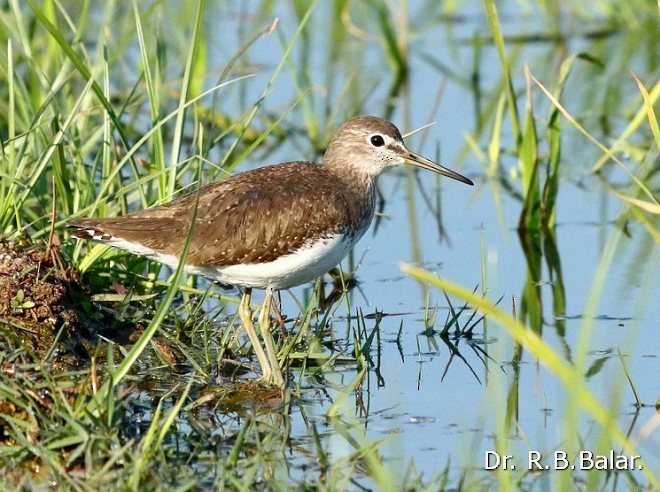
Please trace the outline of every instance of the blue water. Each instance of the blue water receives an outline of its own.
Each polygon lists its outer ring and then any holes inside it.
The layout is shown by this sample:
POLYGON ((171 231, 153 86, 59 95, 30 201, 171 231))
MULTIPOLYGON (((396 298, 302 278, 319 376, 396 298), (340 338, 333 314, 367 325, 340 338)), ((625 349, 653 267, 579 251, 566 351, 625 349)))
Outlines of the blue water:
MULTIPOLYGON (((384 386, 378 385, 375 371, 371 371, 362 396, 368 416, 359 411, 354 395, 346 399, 343 417, 348 422, 362 421, 354 430, 359 441, 385 440, 379 449, 394 474, 401 479, 410 463, 427 479, 441 472, 449 462, 454 480, 463 468, 483 469, 484 451, 495 449, 492 438, 502 417, 507 388, 512 378, 513 341, 505 331, 491 323, 488 328, 488 343, 480 345, 493 358, 485 365, 464 340, 460 347, 467 364, 455 357, 443 378, 451 352, 437 336, 434 342, 422 334, 426 289, 400 272, 399 263, 416 261, 445 278, 469 288, 482 287, 482 257, 485 262, 487 296, 507 310, 520 301, 528 267, 515 230, 521 205, 495 182, 484 177, 484 167, 472 152, 465 153, 465 134, 475 130, 475 101, 469 88, 441 75, 419 55, 430 52, 466 81, 472 68, 472 45, 450 43, 446 26, 414 33, 410 83, 393 118, 404 132, 436 120, 436 125, 407 141, 412 149, 475 178, 474 189, 421 172, 412 199, 406 196, 406 175, 398 171, 382 177, 380 186, 388 203, 376 234, 369 231, 355 249, 359 289, 351 292, 351 315, 381 311, 389 315, 382 320, 380 373, 384 386), (438 184, 441 188, 441 218, 446 236, 440 234, 437 220, 421 194, 420 183, 434 205, 438 184), (409 221, 408 210, 415 203, 414 222, 409 221), (401 354, 395 341, 401 325, 401 354)), ((630 223, 630 236, 623 239, 603 286, 587 356, 588 364, 607 356, 603 369, 588 380, 590 388, 605 406, 618 405, 619 423, 625 431, 633 420, 634 400, 616 351, 620 349, 642 402, 652 406, 658 397, 660 339, 657 335, 657 321, 660 317, 659 253, 639 223, 630 223)), ((585 139, 569 128, 564 139, 563 180, 558 197, 556 239, 562 267, 566 299, 565 338, 557 334, 552 312, 552 293, 546 271, 543 278, 544 339, 561 354, 572 351, 583 327, 583 317, 605 244, 613 232, 621 204, 589 170, 600 154, 585 139)), ((553 375, 524 353, 519 375, 519 430, 512 432, 510 449, 521 462, 528 449, 550 452, 564 449, 562 416, 569 393, 553 375)), ((328 408, 355 375, 354 367, 328 374, 328 392, 308 395, 299 409, 294 410, 292 438, 307 440, 309 430, 300 413, 324 423, 328 408)), ((363 113, 382 114, 388 76, 378 43, 371 43, 365 50, 365 65, 379 69, 358 73, 373 91, 364 95, 363 113)), ((523 63, 551 87, 558 74, 547 66, 560 64, 552 45, 540 43, 524 47, 512 73, 518 89, 524 90, 523 63)), ((642 407, 631 433, 649 467, 660 470, 660 438, 652 429, 655 410, 642 407)), ((290 67, 277 80, 263 110, 276 112, 297 95, 291 78, 297 75, 290 67)), ((262 39, 251 53, 253 62, 270 68, 283 49, 274 35, 262 39)), ((486 92, 496 83, 500 65, 493 47, 484 46, 480 74, 486 92)), ((330 425, 323 438, 332 460, 339 460, 354 450, 330 425)), ((307 158, 303 135, 299 142, 283 146, 268 162, 307 158)), ((597 426, 585 415, 579 429, 587 449, 596 450, 597 426)), ((447 303, 440 292, 431 291, 429 305, 438 307, 436 328, 440 329, 447 314, 447 303)), ((308 98, 320 101, 328 68, 321 65, 311 77, 317 88, 308 98)), ((455 26, 465 38, 477 30, 488 31, 484 18, 477 16, 471 23, 455 26)), ((345 308, 340 307, 333 322, 336 337, 345 336, 347 324, 345 308)), ((532 98, 541 123, 549 106, 537 90, 532 98)), ((247 85, 256 98, 270 74, 269 69, 247 85)), ((516 161, 503 155, 501 164, 506 173, 516 176, 516 161)), ((567 96, 568 105, 589 92, 578 80, 576 94, 567 96)), ((285 293, 283 311, 296 316, 297 306, 285 293)), ((283 29, 290 36, 294 22, 282 12, 283 29)), ((327 47, 324 35, 312 43, 322 54, 327 47)), ((350 110, 339 100, 331 104, 340 115, 350 110)), ((298 112, 286 119, 293 125, 303 126, 298 112)), ((309 285, 292 290, 298 298, 309 285)), ((506 139, 508 124, 504 122, 504 146, 511 145, 506 139)), ((586 42, 577 40, 572 43, 577 50, 586 42)), ((245 167, 264 164, 256 159, 245 167)), ((484 336, 480 325, 474 337, 484 336)), ((620 130, 625 120, 614 124, 620 130)), ((368 331, 375 321, 367 321, 368 331)))
MULTIPOLYGON (((380 328, 380 378, 372 368, 362 390, 362 410, 353 392, 345 399, 342 416, 359 442, 384 441, 379 450, 393 475, 402 480, 411 464, 427 481, 449 465, 454 482, 463 469, 483 470, 484 452, 494 449, 493 435, 500 431, 508 388, 513 379, 513 340, 493 322, 474 331, 478 346, 490 354, 486 364, 464 339, 458 344, 465 361, 453 358, 443 341, 423 335, 427 289, 401 272, 400 262, 416 262, 449 280, 471 289, 477 287, 508 311, 519 307, 528 267, 516 231, 521 205, 497 181, 486 177, 482 159, 467 147, 465 135, 476 131, 476 99, 468 83, 474 66, 473 33, 490 33, 479 4, 464 6, 460 22, 434 22, 424 2, 410 2, 410 81, 397 100, 392 118, 404 133, 434 120, 437 124, 407 140, 411 149, 470 176, 477 184, 473 188, 420 171, 410 187, 411 176, 398 170, 382 177, 379 184, 387 203, 377 231, 370 230, 354 249, 359 287, 351 292, 351 311, 340 305, 332 322, 336 338, 356 327, 355 313, 385 312, 380 328), (439 195, 442 230, 435 214, 439 195), (439 61, 450 70, 442 73, 433 65, 439 61)), ((634 400, 616 350, 620 351, 643 404, 653 405, 659 397, 660 343, 657 327, 660 316, 660 251, 638 222, 630 222, 602 287, 587 353, 588 364, 607 356, 603 369, 589 378, 589 387, 605 407, 615 407, 624 433, 633 420, 634 400)), ((272 85, 257 114, 281 115, 300 95, 299 83, 313 88, 284 119, 284 125, 302 130, 265 159, 257 150, 237 171, 279 161, 314 158, 305 130, 305 111, 332 130, 354 111, 384 116, 391 76, 374 21, 354 17, 355 29, 363 29, 363 42, 354 41, 354 52, 343 53, 335 66, 326 66, 330 36, 324 23, 328 3, 319 2, 310 39, 312 69, 304 83, 298 69, 301 49, 294 50, 291 60, 272 85)), ((600 153, 564 120, 562 183, 557 203, 556 236, 565 289, 565 337, 558 334, 552 312, 552 289, 545 269, 541 286, 544 315, 543 337, 559 354, 571 354, 585 325, 584 315, 604 248, 616 229, 615 221, 622 207, 605 180, 589 172, 600 153)), ((242 42, 279 15, 280 30, 257 41, 239 67, 257 76, 219 91, 222 110, 238 116, 260 98, 297 25, 288 3, 263 14, 247 1, 244 11, 225 6, 212 8, 216 28, 208 41, 210 59, 220 67, 208 76, 209 85, 242 42)), ((551 452, 564 449, 563 416, 569 394, 556 377, 524 353, 519 376, 518 427, 510 432, 510 451, 522 460, 528 449, 551 452)), ((328 384, 321 389, 311 378, 303 385, 318 389, 305 392, 300 406, 293 406, 291 439, 314 447, 308 432, 310 419, 318 424, 330 460, 337 462, 354 450, 326 419, 326 413, 356 375, 354 366, 325 374, 328 384)), ((561 46, 544 43, 510 46, 510 53, 518 53, 512 71, 521 113, 525 103, 524 64, 549 88, 553 87, 563 55, 589 49, 607 54, 604 43, 616 46, 616 39, 602 42, 573 37, 561 46)), ((563 102, 596 131, 597 108, 588 105, 603 92, 603 74, 584 64, 577 64, 563 102)), ((660 446, 656 411, 650 406, 642 408, 630 432, 648 465, 660 471, 660 446)), ((485 107, 499 79, 501 64, 493 47, 484 42, 479 67, 485 107)), ((530 12, 519 13, 517 2, 499 6, 508 33, 535 32, 539 27, 530 12)), ((516 190, 520 188, 515 159, 510 157, 510 122, 504 118, 501 168, 516 190)), ((536 88, 531 92, 541 140, 545 138, 543 127, 550 109, 547 101, 536 88)), ((578 429, 587 449, 597 449, 597 425, 585 414, 578 429)), ((447 315, 447 303, 441 292, 430 291, 427 304, 438 309, 435 327, 440 330, 447 315)), ((317 465, 294 452, 292 474, 302 477, 317 465)), ((621 97, 632 101, 637 87, 628 74, 620 74, 621 97)), ((290 318, 298 315, 298 307, 289 294, 283 293, 283 310, 290 318)), ((628 65, 646 79, 644 55, 632 55, 628 65)), ((617 135, 628 122, 617 114, 611 118, 612 134, 617 135)), ((491 123, 478 141, 485 153, 491 123)), ((302 299, 311 286, 293 288, 292 294, 302 299)), ((627 182, 622 172, 612 172, 614 183, 627 182)), ((369 332, 376 322, 367 318, 366 327, 369 332)), ((376 361, 376 346, 369 355, 376 361)))

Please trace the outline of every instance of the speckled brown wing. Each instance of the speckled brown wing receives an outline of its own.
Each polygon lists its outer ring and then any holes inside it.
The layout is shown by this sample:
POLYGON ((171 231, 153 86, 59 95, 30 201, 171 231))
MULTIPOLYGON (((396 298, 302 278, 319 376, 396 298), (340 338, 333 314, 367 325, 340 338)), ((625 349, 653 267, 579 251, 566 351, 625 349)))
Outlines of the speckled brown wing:
MULTIPOLYGON (((308 240, 343 231, 348 227, 369 222, 352 193, 346 193, 346 184, 322 166, 305 162, 292 162, 237 174, 224 181, 207 185, 200 190, 196 219, 187 260, 190 265, 223 266, 240 263, 254 263, 271 261, 282 255, 295 251, 308 240)), ((90 228, 165 253, 177 255, 183 250, 197 196, 197 191, 164 205, 112 219, 85 219, 73 221, 70 225, 80 228, 90 228)))

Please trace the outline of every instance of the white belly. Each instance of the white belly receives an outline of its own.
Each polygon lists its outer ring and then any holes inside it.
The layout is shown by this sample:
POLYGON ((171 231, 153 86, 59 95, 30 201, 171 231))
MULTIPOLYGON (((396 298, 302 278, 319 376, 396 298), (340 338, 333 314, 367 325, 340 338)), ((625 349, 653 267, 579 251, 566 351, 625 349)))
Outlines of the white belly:
POLYGON ((351 238, 341 234, 335 234, 318 242, 307 245, 293 253, 286 255, 268 263, 241 264, 221 267, 191 266, 185 268, 188 272, 205 276, 223 283, 247 287, 262 288, 285 289, 309 282, 322 275, 339 264, 348 253, 353 245, 351 238))
MULTIPOLYGON (((219 267, 190 265, 186 266, 186 271, 193 274, 198 274, 225 284, 238 286, 264 289, 269 287, 276 290, 289 288, 312 281, 338 265, 347 254, 359 236, 352 237, 341 234, 334 234, 320 241, 308 244, 295 252, 266 263, 241 264, 219 267)), ((152 258, 173 268, 178 268, 178 259, 173 255, 159 253, 149 248, 129 242, 119 238, 112 238, 103 242, 110 245, 152 258)))

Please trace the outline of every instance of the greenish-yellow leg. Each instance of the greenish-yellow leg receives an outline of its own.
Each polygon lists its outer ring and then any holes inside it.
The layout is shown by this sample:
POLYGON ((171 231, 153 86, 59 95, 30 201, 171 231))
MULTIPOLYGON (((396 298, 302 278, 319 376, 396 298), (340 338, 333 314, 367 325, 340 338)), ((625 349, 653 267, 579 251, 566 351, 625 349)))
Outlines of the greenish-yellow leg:
POLYGON ((251 293, 251 289, 247 288, 240 302, 238 313, 247 333, 262 370, 262 377, 265 382, 269 383, 273 381, 273 376, 270 362, 264 351, 258 336, 254 328, 252 321, 252 314, 250 309, 251 293))
POLYGON ((267 287, 260 315, 258 320, 262 338, 263 338, 271 370, 272 379, 272 383, 280 387, 284 385, 283 375, 280 367, 270 328, 270 309, 272 301, 272 289, 267 287))

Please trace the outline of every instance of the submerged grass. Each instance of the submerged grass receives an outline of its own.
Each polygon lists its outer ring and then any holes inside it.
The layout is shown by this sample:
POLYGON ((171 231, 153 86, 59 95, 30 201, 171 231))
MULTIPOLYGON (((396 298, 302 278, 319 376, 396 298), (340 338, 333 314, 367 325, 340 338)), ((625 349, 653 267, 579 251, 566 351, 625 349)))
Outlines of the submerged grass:
MULTIPOLYGON (((168 3, 110 2, 97 11, 90 3, 11 1, 0 14, 0 38, 7 50, 1 61, 0 131, 2 136, 0 179, 0 232, 17 240, 46 241, 56 249, 67 219, 77 215, 115 215, 169 200, 175 195, 231 171, 251 156, 268 159, 286 137, 293 140, 300 132, 320 153, 333 125, 382 96, 385 116, 408 96, 406 82, 415 60, 411 43, 422 30, 406 13, 378 2, 294 2, 295 27, 277 28, 277 2, 263 2, 263 12, 242 24, 247 41, 211 46, 213 24, 235 12, 211 1, 198 1, 192 11, 168 3), (279 35, 280 51, 256 89, 251 52, 265 36, 279 35), (269 98, 288 69, 296 84, 290 101, 272 107, 269 98), (370 77, 371 39, 383 61, 384 90, 370 77), (318 15, 330 16, 326 50, 318 50, 318 15), (314 86, 319 54, 325 55, 323 89, 314 86), (303 129, 286 127, 287 116, 302 112, 303 129), (229 59, 216 74, 215 49, 229 59)), ((38 488, 48 483, 70 490, 127 489, 261 488, 314 487, 329 490, 372 487, 382 490, 427 489, 456 485, 470 489, 494 485, 512 489, 525 479, 522 474, 486 476, 455 456, 438 465, 436 477, 417 474, 414 461, 395 469, 381 451, 389 439, 374 441, 366 431, 368 409, 359 404, 373 374, 380 385, 381 315, 347 317, 344 338, 334 339, 336 303, 319 315, 320 294, 300 300, 295 332, 280 340, 280 358, 288 363, 296 384, 282 394, 226 383, 240 374, 237 361, 246 350, 232 330, 234 296, 218 295, 175 272, 166 282, 159 266, 98 246, 88 248, 64 241, 59 249, 62 258, 73 263, 102 299, 118 301, 111 310, 116 318, 137 320, 140 327, 129 345, 100 336, 79 367, 54 370, 55 341, 42 358, 3 322, 0 356, 0 488, 38 488), (329 387, 335 392, 322 424, 305 414, 304 402, 329 387), (331 368, 346 369, 347 381, 340 385, 330 380, 331 368), (130 298, 142 300, 138 313, 130 298), (292 424, 304 428, 293 437, 292 424)), ((405 267, 408 273, 464 300, 509 333, 516 344, 546 365, 573 397, 566 412, 565 441, 578 450, 580 413, 587 412, 600 426, 603 448, 616 441, 628 454, 636 451, 616 421, 618 401, 608 410, 585 384, 586 352, 600 287, 594 287, 574 360, 553 350, 543 339, 538 283, 544 260, 553 279, 554 316, 565 314, 562 273, 553 233, 562 168, 562 135, 568 125, 586 135, 602 152, 592 169, 599 172, 614 162, 630 176, 630 188, 611 192, 624 203, 620 221, 637 220, 658 243, 658 204, 654 182, 660 140, 656 109, 660 85, 631 74, 640 96, 627 126, 605 146, 561 102, 576 60, 590 57, 567 56, 550 91, 528 70, 524 117, 519 116, 519 79, 494 2, 484 0, 484 11, 502 67, 502 77, 479 119, 492 133, 482 152, 478 134, 471 136, 472 148, 486 163, 485 175, 505 183, 500 166, 505 142, 512 139, 510 152, 519 162, 519 176, 512 186, 493 187, 494 194, 519 193, 522 205, 520 228, 529 231, 525 249, 529 268, 520 320, 488 301, 485 273, 481 296, 416 268, 405 267), (638 152, 639 169, 631 170, 618 155, 635 146, 632 137, 647 130, 651 138, 638 152), (533 101, 537 88, 551 104, 544 124, 533 101)), ((440 334, 453 356, 461 357, 457 342, 473 336, 475 314, 458 327, 467 307, 457 309, 451 308, 440 334)), ((497 449, 506 452, 517 406, 517 387, 505 388, 507 408, 496 438, 497 449)), ((622 233, 609 241, 594 285, 602 287, 622 233)), ((622 11, 620 23, 639 24, 645 3, 635 2, 639 8, 622 11)), ((425 4, 430 25, 456 13, 425 4)), ((30 300, 16 293, 11 308, 30 311, 30 300)), ((549 20, 558 15, 554 3, 541 5, 549 20)), ((651 487, 659 486, 654 470, 643 470, 651 487)), ((567 490, 574 475, 566 473, 559 482, 567 490)), ((475 347, 486 367, 491 358, 485 350, 475 347)), ((476 51, 484 49, 481 35, 472 41, 476 51)), ((344 296, 342 309, 354 311, 349 297, 344 296)), ((590 488, 599 488, 599 481, 590 477, 590 488)), ((107 308, 90 308, 92 317, 107 308)))
MULTIPOLYGON (((639 222, 657 245, 658 237, 657 181, 659 146, 655 113, 657 81, 649 91, 634 73, 630 76, 639 86, 641 97, 629 124, 609 147, 590 134, 560 102, 575 61, 581 58, 590 63, 601 63, 587 53, 568 56, 561 64, 554 91, 550 91, 525 67, 526 84, 525 115, 520 119, 517 107, 518 96, 511 73, 512 66, 506 54, 504 38, 494 2, 485 0, 486 12, 502 67, 503 91, 492 98, 497 104, 487 156, 479 150, 476 138, 468 135, 468 143, 486 165, 486 175, 492 177, 500 173, 503 110, 506 103, 518 165, 522 210, 518 225, 521 242, 529 266, 519 313, 509 314, 486 299, 457 284, 415 266, 403 265, 402 270, 417 280, 455 296, 476 309, 491 322, 505 329, 515 342, 513 359, 514 377, 509 387, 506 408, 498 418, 500 425, 494 444, 500 455, 515 453, 515 444, 509 438, 516 424, 519 395, 516 381, 522 353, 527 353, 546 367, 565 387, 568 404, 561 417, 564 430, 560 447, 574 454, 585 447, 585 437, 581 431, 585 413, 598 422, 598 432, 588 440, 603 454, 610 449, 620 449, 625 454, 640 455, 633 438, 618 423, 621 411, 621 388, 612 392, 612 401, 600 402, 587 386, 588 379, 598 368, 587 365, 590 342, 602 293, 626 229, 619 227, 612 232, 604 248, 584 313, 577 344, 562 355, 543 340, 542 262, 545 258, 552 287, 553 313, 559 335, 564 336, 563 321, 566 303, 560 260, 554 241, 555 210, 562 173, 562 132, 560 124, 564 120, 577 129, 603 153, 592 170, 599 170, 609 160, 623 170, 633 191, 622 193, 613 188, 613 193, 623 201, 618 225, 630 220, 639 222), (544 151, 537 131, 538 118, 533 109, 532 94, 537 89, 551 102, 544 151), (631 163, 623 164, 620 152, 633 146, 631 141, 641 135, 653 135, 638 143, 636 157, 631 163), (648 130, 639 127, 645 117, 648 122, 648 130)), ((623 478, 629 487, 656 488, 660 483, 656 470, 647 464, 642 467, 646 485, 630 474, 623 478)), ((526 482, 527 468, 518 473, 499 469, 497 476, 502 490, 515 488, 526 482)), ((588 487, 596 489, 609 481, 616 488, 620 477, 610 480, 597 471, 586 474, 588 487)), ((570 472, 558 475, 557 486, 564 491, 575 486, 576 476, 570 472)), ((649 252, 643 260, 656 265, 657 256, 649 252)), ((625 376, 634 389, 634 383, 624 365, 625 376)), ((503 386, 493 392, 499 397, 507 388, 503 386)), ((640 399, 634 391, 637 405, 640 399)))
MULTIPOLYGON (((584 443, 574 440, 579 435, 577 427, 579 410, 588 412, 600 426, 605 435, 607 444, 602 448, 611 449, 613 441, 620 444, 626 454, 633 455, 640 455, 616 421, 616 413, 599 402, 586 384, 584 357, 576 363, 564 360, 555 350, 533 331, 514 317, 487 300, 464 288, 421 269, 408 265, 403 265, 402 270, 414 278, 458 297, 477 309, 491 320, 506 329, 511 336, 531 355, 549 368, 552 374, 560 379, 571 396, 566 421, 566 432, 563 445, 565 449, 574 450, 584 449, 584 443)), ((660 479, 647 465, 643 470, 650 483, 656 488, 660 484, 660 479)), ((509 454, 508 446, 503 441, 498 444, 498 451, 504 454, 509 454)), ((592 324, 596 313, 592 310, 592 316, 587 318, 586 324, 592 324)), ((563 487, 570 487, 570 475, 563 487)), ((589 329, 586 325, 581 332, 588 333, 589 329)), ((611 259, 606 256, 604 268, 611 259)), ((510 479, 507 474, 503 474, 502 478, 510 479)), ((585 350, 577 353, 587 354, 585 350)))

